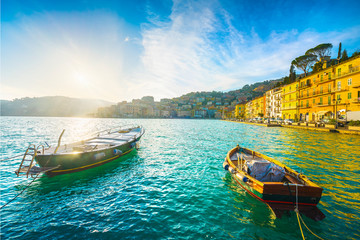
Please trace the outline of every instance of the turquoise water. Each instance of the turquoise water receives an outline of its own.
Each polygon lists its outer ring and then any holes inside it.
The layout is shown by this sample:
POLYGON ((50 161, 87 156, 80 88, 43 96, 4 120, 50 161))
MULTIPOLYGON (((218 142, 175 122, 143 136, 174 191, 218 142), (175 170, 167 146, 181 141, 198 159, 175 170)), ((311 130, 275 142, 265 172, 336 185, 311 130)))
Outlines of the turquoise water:
MULTIPOLYGON (((256 150, 277 159, 298 171, 303 173, 324 188, 323 196, 318 206, 327 217, 319 222, 303 217, 306 223, 314 233, 325 239, 360 239, 360 136, 345 135, 281 128, 271 128, 212 120, 87 119, 75 118, 41 118, 1 117, 1 159, 23 153, 29 143, 39 144, 46 142, 55 145, 62 129, 66 129, 63 139, 64 143, 75 141, 88 133, 130 123, 137 123, 145 126, 146 132, 142 139, 140 151, 103 166, 81 172, 51 178, 45 177, 38 179, 13 202, 1 210, 1 239, 17 238, 30 239, 230 239, 302 239, 295 214, 285 215, 280 219, 276 219, 266 205, 250 196, 236 185, 229 174, 221 168, 227 151, 237 144, 256 150)), ((14 174, 20 160, 1 161, 1 205, 3 205, 26 187, 31 180, 18 177, 14 174)), ((317 239, 308 232, 303 231, 307 239, 317 239)))

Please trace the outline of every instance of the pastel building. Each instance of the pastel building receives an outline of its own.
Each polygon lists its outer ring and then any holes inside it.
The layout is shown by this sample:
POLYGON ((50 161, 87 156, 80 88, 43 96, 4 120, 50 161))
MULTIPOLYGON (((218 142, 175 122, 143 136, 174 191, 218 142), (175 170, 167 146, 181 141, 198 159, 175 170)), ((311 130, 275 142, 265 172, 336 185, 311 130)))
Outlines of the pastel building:
POLYGON ((266 102, 265 106, 265 110, 266 112, 265 117, 276 118, 282 118, 281 103, 281 96, 282 94, 280 86, 279 88, 275 88, 268 91, 267 91, 265 95, 266 97, 265 103, 266 102))
POLYGON ((281 87, 282 97, 282 109, 281 107, 282 114, 282 118, 285 119, 290 119, 297 120, 299 116, 298 110, 297 108, 298 104, 297 100, 298 96, 298 92, 299 84, 297 81, 295 82, 281 87))
POLYGON ((360 57, 353 58, 336 65, 326 68, 316 73, 310 75, 304 78, 299 81, 299 112, 301 121, 313 122, 321 120, 325 118, 336 118, 335 112, 338 116, 342 115, 346 117, 349 116, 349 120, 354 119, 360 119, 360 57))

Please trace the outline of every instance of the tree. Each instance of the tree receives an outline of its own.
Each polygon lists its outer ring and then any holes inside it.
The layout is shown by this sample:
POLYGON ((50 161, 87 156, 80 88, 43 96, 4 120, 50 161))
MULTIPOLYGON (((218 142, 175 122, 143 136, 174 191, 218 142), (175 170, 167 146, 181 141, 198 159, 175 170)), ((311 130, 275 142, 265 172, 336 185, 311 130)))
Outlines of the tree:
POLYGON ((333 46, 331 43, 325 43, 317 46, 306 51, 305 55, 314 55, 318 57, 318 61, 322 61, 323 60, 325 56, 330 56, 331 54, 331 50, 333 46))
POLYGON ((305 72, 305 76, 306 76, 311 65, 317 60, 317 56, 316 55, 308 54, 307 55, 303 55, 294 59, 291 64, 298 68, 299 69, 303 70, 304 74, 305 72))
POLYGON ((355 57, 359 55, 360 55, 360 51, 358 50, 354 52, 351 57, 355 57))
POLYGON ((342 46, 340 41, 339 45, 338 54, 337 60, 340 60, 341 56, 341 48, 342 46))
POLYGON ((317 62, 311 67, 313 72, 317 72, 322 70, 323 66, 323 63, 321 62, 317 62))
POLYGON ((289 71, 289 78, 291 83, 295 81, 296 80, 296 76, 295 67, 292 63, 289 71))
POLYGON ((348 59, 350 57, 348 57, 346 49, 344 49, 344 50, 341 57, 341 61, 344 61, 348 59))

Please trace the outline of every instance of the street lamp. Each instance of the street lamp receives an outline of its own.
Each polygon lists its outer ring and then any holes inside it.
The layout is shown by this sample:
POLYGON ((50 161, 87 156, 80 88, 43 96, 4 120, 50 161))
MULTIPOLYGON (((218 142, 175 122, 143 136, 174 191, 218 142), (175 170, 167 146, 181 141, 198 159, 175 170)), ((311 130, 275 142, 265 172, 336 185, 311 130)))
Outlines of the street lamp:
POLYGON ((335 128, 338 128, 338 122, 337 109, 338 100, 339 102, 340 103, 342 99, 340 97, 337 99, 334 98, 333 101, 335 105, 335 116, 336 124, 335 128))

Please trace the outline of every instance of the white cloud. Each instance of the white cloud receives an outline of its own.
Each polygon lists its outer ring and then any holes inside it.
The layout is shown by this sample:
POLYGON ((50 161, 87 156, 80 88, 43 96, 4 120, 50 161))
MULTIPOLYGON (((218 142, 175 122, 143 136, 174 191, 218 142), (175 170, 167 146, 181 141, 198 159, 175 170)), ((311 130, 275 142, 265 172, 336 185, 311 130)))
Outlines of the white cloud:
POLYGON ((98 98, 112 101, 129 100, 151 94, 158 100, 165 97, 176 97, 192 91, 206 91, 235 89, 254 82, 278 78, 287 75, 292 59, 301 55, 308 49, 325 42, 332 42, 336 50, 338 42, 358 41, 360 34, 359 27, 324 33, 309 30, 304 32, 299 32, 295 29, 282 32, 273 32, 265 39, 261 39, 255 28, 249 33, 235 27, 233 23, 235 19, 225 10, 214 3, 175 1, 173 6, 171 15, 167 18, 162 18, 151 12, 149 23, 142 25, 140 33, 136 32, 114 14, 103 12, 42 13, 23 17, 16 22, 2 24, 2 45, 1 98, 9 98, 29 96, 60 95, 75 97, 98 98))
POLYGON ((274 32, 266 39, 261 39, 254 28, 251 33, 247 35, 240 29, 236 29, 232 24, 233 19, 225 10, 210 6, 195 4, 176 2, 172 10, 170 21, 160 22, 156 18, 150 21, 154 24, 145 26, 142 33, 143 37, 144 52, 142 59, 145 69, 144 75, 150 80, 144 85, 145 89, 156 83, 159 95, 176 96, 193 91, 227 90, 237 88, 249 83, 282 77, 288 74, 291 61, 296 57, 304 54, 306 50, 322 43, 331 41, 334 45, 334 50, 340 41, 359 38, 359 28, 346 29, 342 32, 319 33, 311 30, 299 32, 295 29, 282 32, 274 32))

